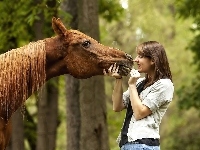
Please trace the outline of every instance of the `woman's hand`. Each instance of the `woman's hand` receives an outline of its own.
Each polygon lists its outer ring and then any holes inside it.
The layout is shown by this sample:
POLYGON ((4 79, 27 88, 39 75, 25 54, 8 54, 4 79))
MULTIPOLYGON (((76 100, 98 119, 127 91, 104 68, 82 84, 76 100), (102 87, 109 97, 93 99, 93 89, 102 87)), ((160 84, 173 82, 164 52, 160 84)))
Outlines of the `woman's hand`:
POLYGON ((115 77, 117 79, 122 79, 122 76, 118 73, 119 69, 119 66, 116 65, 116 63, 112 65, 111 65, 107 72, 106 72, 105 68, 103 71, 104 75, 109 75, 107 76, 115 77))
POLYGON ((137 70, 133 69, 132 69, 130 73, 131 77, 129 79, 128 84, 131 85, 135 85, 137 80, 140 76, 140 74, 137 70))
POLYGON ((130 85, 136 85, 136 82, 138 78, 132 77, 130 77, 128 83, 130 85))

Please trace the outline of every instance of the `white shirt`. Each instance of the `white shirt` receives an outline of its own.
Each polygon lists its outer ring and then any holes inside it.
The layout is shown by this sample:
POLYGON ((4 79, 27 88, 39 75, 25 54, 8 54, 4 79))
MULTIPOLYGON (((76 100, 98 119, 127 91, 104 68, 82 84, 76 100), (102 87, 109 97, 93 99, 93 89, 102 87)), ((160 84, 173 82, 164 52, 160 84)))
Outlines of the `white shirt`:
MULTIPOLYGON (((134 141, 138 139, 147 138, 151 138, 158 139, 160 138, 159 131, 159 126, 164 115, 169 105, 169 104, 172 100, 174 91, 174 87, 173 84, 170 79, 161 79, 156 82, 150 86, 143 90, 139 96, 140 99, 145 106, 149 107, 152 112, 152 114, 140 120, 136 121, 136 120, 134 116, 134 111, 129 125, 127 136, 128 136, 128 142, 134 141)), ((130 101, 130 99, 129 88, 127 91, 123 93, 123 102, 127 108, 130 101)), ((141 81, 145 79, 146 78, 139 78, 136 84, 140 83, 141 81)), ((117 140, 118 144, 121 139, 121 132, 117 140)))

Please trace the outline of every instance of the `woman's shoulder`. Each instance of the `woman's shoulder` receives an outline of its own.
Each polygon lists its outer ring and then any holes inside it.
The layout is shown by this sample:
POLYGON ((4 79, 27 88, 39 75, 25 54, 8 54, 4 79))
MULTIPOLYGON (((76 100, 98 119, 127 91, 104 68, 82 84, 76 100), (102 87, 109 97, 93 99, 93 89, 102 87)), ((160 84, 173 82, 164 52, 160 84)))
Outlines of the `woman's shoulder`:
MULTIPOLYGON (((167 89, 169 88, 173 90, 174 89, 174 85, 172 81, 170 79, 166 78, 164 79, 160 79, 155 82, 155 83, 150 86, 151 88, 160 89, 160 88, 167 89)), ((137 80, 136 85, 140 85, 138 84, 143 82, 141 81, 143 81, 147 78, 144 77, 142 77, 137 80)))
POLYGON ((173 82, 169 79, 165 78, 167 79, 160 79, 153 84, 153 85, 156 89, 157 86, 157 88, 161 88, 168 89, 169 88, 174 89, 174 87, 173 82))
POLYGON ((156 82, 159 84, 168 85, 173 85, 173 83, 170 79, 166 78, 164 79, 160 79, 156 82))

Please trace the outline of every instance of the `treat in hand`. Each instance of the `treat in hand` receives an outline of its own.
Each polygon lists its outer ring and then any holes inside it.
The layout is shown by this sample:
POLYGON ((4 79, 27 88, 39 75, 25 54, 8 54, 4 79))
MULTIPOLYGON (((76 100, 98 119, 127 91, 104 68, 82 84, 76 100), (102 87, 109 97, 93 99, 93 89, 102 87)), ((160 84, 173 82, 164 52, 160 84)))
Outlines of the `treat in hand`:
POLYGON ((140 72, 139 74, 138 70, 132 69, 130 72, 131 77, 139 78, 140 76, 140 72))

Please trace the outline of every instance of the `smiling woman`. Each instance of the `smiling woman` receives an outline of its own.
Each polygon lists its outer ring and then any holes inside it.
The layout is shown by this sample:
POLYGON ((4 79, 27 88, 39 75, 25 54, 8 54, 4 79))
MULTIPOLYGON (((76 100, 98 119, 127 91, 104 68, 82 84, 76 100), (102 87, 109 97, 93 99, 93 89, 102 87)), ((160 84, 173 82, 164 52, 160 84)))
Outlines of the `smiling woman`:
POLYGON ((155 41, 149 41, 141 44, 137 46, 136 51, 138 55, 134 61, 138 66, 138 73, 135 69, 130 72, 131 76, 128 81, 129 89, 123 93, 122 82, 122 78, 119 78, 120 75, 117 73, 119 68, 116 64, 112 65, 108 70, 108 75, 112 76, 116 78, 115 84, 112 96, 113 106, 113 111, 120 111, 126 108, 126 116, 118 138, 119 146, 122 150, 132 150, 136 149, 141 150, 145 149, 154 150, 160 150, 160 142, 159 127, 162 119, 173 97, 174 87, 172 81, 172 77, 164 47, 159 43, 155 41), (140 73, 145 73, 146 77, 140 79, 140 73))

